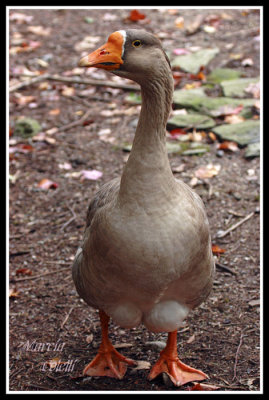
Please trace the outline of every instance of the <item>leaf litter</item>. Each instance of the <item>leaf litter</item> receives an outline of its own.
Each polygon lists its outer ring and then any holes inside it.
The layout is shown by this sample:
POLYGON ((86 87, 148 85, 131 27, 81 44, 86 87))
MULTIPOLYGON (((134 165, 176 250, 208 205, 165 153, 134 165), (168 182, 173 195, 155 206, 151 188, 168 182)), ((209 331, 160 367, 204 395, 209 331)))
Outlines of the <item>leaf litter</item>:
MULTIPOLYGON (((11 335, 16 331, 22 340, 34 339, 57 341, 57 331, 58 321, 64 307, 76 306, 76 312, 69 317, 68 329, 61 333, 61 337, 66 343, 66 351, 49 359, 70 355, 80 360, 76 372, 82 371, 86 361, 81 355, 86 353, 90 360, 96 352, 92 341, 87 348, 80 341, 99 328, 97 315, 80 302, 67 275, 57 273, 56 262, 69 263, 74 255, 84 228, 84 216, 90 198, 102 182, 120 175, 125 155, 121 148, 99 139, 114 137, 117 143, 122 141, 131 142, 134 132, 128 125, 133 117, 120 111, 126 92, 121 91, 114 95, 103 88, 80 85, 80 89, 93 91, 87 95, 91 100, 92 115, 87 118, 94 121, 88 125, 72 128, 68 131, 58 131, 58 127, 69 124, 76 111, 88 109, 82 102, 83 98, 78 96, 78 84, 72 96, 62 96, 61 91, 63 86, 51 81, 44 88, 45 97, 40 97, 42 108, 30 109, 27 104, 23 106, 23 113, 33 116, 42 123, 43 138, 54 135, 55 142, 21 140, 27 146, 32 143, 32 151, 14 152, 15 158, 11 159, 10 172, 13 177, 20 170, 19 177, 11 187, 11 232, 10 247, 16 249, 19 243, 30 246, 31 254, 11 258, 11 269, 14 275, 17 269, 23 268, 47 270, 48 265, 52 267, 51 274, 38 280, 20 282, 11 303, 11 335), (59 185, 57 190, 35 190, 42 175, 59 185), (89 184, 82 187, 83 171, 102 171, 103 176, 91 181, 84 177, 89 184), (111 102, 116 102, 116 108, 108 109, 111 113, 104 118, 100 113, 111 102), (49 115, 49 109, 62 109, 59 115, 49 115), (111 133, 97 135, 105 129, 111 129, 111 133), (121 120, 114 125, 110 122, 115 117, 121 120), (65 164, 71 165, 72 169, 58 167, 65 164), (65 176, 65 173, 77 173, 77 176, 65 176), (26 317, 30 308, 32 316, 26 317), (101 103, 98 97, 107 100, 101 103), (50 97, 55 105, 51 106, 50 97)), ((241 391, 259 389, 258 366, 258 306, 247 304, 257 300, 259 287, 258 274, 258 234, 257 228, 259 215, 256 211, 251 217, 223 237, 215 240, 220 248, 228 251, 214 255, 221 258, 223 265, 231 266, 241 278, 236 283, 233 275, 217 270, 212 297, 225 299, 221 312, 210 299, 188 318, 189 331, 178 334, 184 359, 196 357, 192 364, 197 368, 203 366, 210 377, 209 384, 231 392, 236 387, 241 391), (233 382, 234 355, 238 346, 242 325, 249 330, 243 341, 236 365, 237 382, 233 382), (190 344, 185 342, 194 335, 195 339, 190 344)), ((192 175, 203 166, 221 164, 221 171, 200 170, 200 180, 213 186, 211 197, 203 193, 204 185, 196 185, 194 190, 201 191, 207 210, 212 234, 235 225, 236 213, 245 216, 244 209, 257 209, 258 179, 246 180, 259 174, 258 159, 245 160, 241 158, 245 151, 240 147, 238 151, 228 150, 220 159, 216 154, 217 145, 223 143, 211 130, 195 130, 191 127, 184 136, 194 143, 198 140, 211 145, 210 152, 200 155, 190 155, 180 156, 176 153, 169 153, 173 171, 187 183, 192 175), (235 188, 241 197, 238 201, 233 195, 235 188), (246 173, 250 169, 256 171, 252 176, 246 173)), ((61 69, 56 63, 49 65, 55 72, 64 76, 64 70, 79 76, 81 71, 71 71, 80 56, 102 43, 105 38, 104 28, 97 24, 105 14, 95 9, 90 15, 94 20, 88 28, 93 26, 95 40, 90 40, 78 50, 74 47, 82 41, 81 24, 85 24, 85 13, 80 10, 75 12, 23 10, 23 14, 34 17, 21 23, 14 18, 12 22, 21 35, 13 35, 13 40, 18 40, 18 44, 11 45, 11 60, 16 61, 20 56, 19 64, 36 71, 30 65, 39 65, 35 59, 41 58, 41 50, 49 54, 55 52, 56 33, 51 23, 52 16, 60 21, 57 31, 57 43, 63 44, 56 56, 61 57, 61 69), (50 42, 45 36, 37 35, 38 40, 31 41, 23 35, 29 23, 33 26, 51 27, 50 42), (73 53, 69 50, 70 60, 66 58, 65 38, 66 29, 62 23, 67 16, 75 24, 71 24, 73 53), (74 25, 79 27, 78 31, 72 31, 74 25)), ((186 48, 189 52, 198 51, 208 46, 208 41, 202 41, 206 35, 223 50, 211 61, 214 66, 217 61, 238 62, 245 73, 257 77, 257 57, 252 44, 258 44, 257 32, 252 36, 238 36, 236 42, 232 43, 232 36, 225 40, 225 35, 238 27, 237 20, 257 17, 251 12, 241 18, 238 11, 225 10, 231 19, 223 19, 216 29, 224 35, 221 42, 216 35, 208 33, 199 28, 191 38, 186 35, 187 20, 199 14, 197 10, 183 10, 184 26, 180 43, 176 40, 179 30, 173 26, 175 17, 182 15, 178 10, 171 11, 140 10, 147 17, 137 21, 126 21, 126 12, 108 10, 118 18, 106 22, 109 26, 106 31, 117 30, 119 20, 128 27, 142 26, 145 20, 151 30, 158 35, 162 18, 162 40, 167 50, 186 48), (240 64, 247 56, 254 60, 254 65, 244 66, 240 64), (232 48, 233 54, 244 54, 242 58, 228 58, 232 48), (248 54, 240 48, 245 40, 248 44, 248 54)), ((11 338, 11 375, 10 384, 13 390, 28 390, 35 384, 53 390, 78 389, 79 381, 75 376, 61 376, 51 373, 53 379, 35 369, 30 374, 25 365, 27 354, 21 354, 21 360, 16 359, 17 349, 16 337, 11 338)), ((146 379, 148 371, 141 369, 139 373, 128 372, 124 380, 117 382, 107 379, 92 379, 79 389, 100 390, 120 390, 133 389, 133 374, 137 382, 136 388, 144 390, 168 390, 162 379, 150 382, 146 379)), ((140 359, 145 358, 144 345, 150 333, 140 327, 120 334, 111 323, 110 332, 113 342, 135 343, 135 349, 127 347, 125 353, 140 359)), ((173 71, 178 73, 178 87, 191 87, 195 78, 182 71, 173 71)), ((37 96, 35 102, 40 103, 35 84, 19 90, 23 96, 37 96)), ((241 113, 233 106, 230 110, 226 108, 223 113, 213 116, 219 125, 232 110, 236 116, 241 113)), ((212 68, 210 63, 195 80, 202 82, 201 88, 206 84, 205 79, 212 68)), ((90 69, 83 75, 108 80, 105 73, 90 69)), ((31 354, 32 365, 44 362, 44 354, 31 354)), ((11 119, 21 114, 20 105, 13 103, 11 107, 11 119)), ((146 356, 151 365, 155 362, 158 354, 150 350, 146 356)), ((19 81, 24 79, 17 69, 17 75, 10 77, 19 81)), ((155 337, 165 342, 167 335, 161 334, 155 337)), ((259 111, 258 100, 256 110, 251 109, 251 114, 259 111)), ((181 389, 188 390, 191 384, 181 389)), ((168 387, 172 392, 178 389, 168 387)))

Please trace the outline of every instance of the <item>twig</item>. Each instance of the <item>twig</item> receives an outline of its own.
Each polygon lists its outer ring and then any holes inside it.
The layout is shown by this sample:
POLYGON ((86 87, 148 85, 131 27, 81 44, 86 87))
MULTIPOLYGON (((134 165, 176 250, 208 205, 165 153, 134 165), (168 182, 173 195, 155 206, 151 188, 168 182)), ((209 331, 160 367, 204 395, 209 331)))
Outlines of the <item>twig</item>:
POLYGON ((19 89, 33 84, 40 81, 45 80, 51 80, 69 83, 83 84, 97 86, 109 86, 107 87, 117 88, 125 90, 132 90, 139 91, 140 87, 137 85, 131 85, 119 83, 114 82, 105 80, 86 79, 82 79, 63 77, 57 74, 53 75, 47 74, 43 74, 43 75, 29 79, 29 80, 21 82, 10 87, 8 92, 12 92, 19 89))
POLYGON ((237 275, 237 273, 229 268, 229 267, 226 266, 217 262, 215 263, 216 267, 229 273, 233 275, 237 275))
POLYGON ((56 128, 57 130, 57 132, 55 130, 55 133, 60 132, 64 131, 79 125, 82 125, 83 123, 88 117, 92 111, 90 108, 80 119, 72 122, 66 125, 62 126, 58 128, 56 128))
POLYGON ((249 219, 254 215, 254 212, 252 212, 240 221, 233 225, 229 228, 227 230, 218 232, 216 235, 217 238, 221 238, 225 236, 229 233, 234 230, 239 226, 245 222, 249 219))
POLYGON ((61 324, 60 328, 62 329, 67 321, 69 317, 70 316, 72 311, 73 311, 74 307, 75 306, 72 306, 66 316, 61 324))
POLYGON ((230 32, 225 33, 227 34, 222 34, 221 36, 222 40, 232 36, 232 37, 236 37, 238 35, 242 36, 246 36, 254 34, 256 34, 258 35, 259 33, 257 28, 250 28, 252 29, 238 30, 240 31, 230 32))
POLYGON ((234 381, 237 377, 237 369, 238 357, 241 345, 242 345, 243 339, 243 333, 245 329, 243 329, 241 333, 240 338, 239 344, 237 349, 235 357, 234 370, 234 375, 232 381, 234 381))
POLYGON ((44 80, 47 79, 48 79, 49 74, 44 74, 39 76, 38 76, 18 83, 13 85, 9 88, 9 92, 12 92, 22 88, 33 84, 44 80))
POLYGON ((65 228, 66 227, 74 220, 78 217, 77 216, 73 209, 69 206, 67 204, 67 208, 71 211, 72 215, 72 216, 68 221, 63 224, 60 230, 64 230, 65 228))
POLYGON ((46 276, 52 274, 61 272, 66 271, 66 270, 71 268, 70 265, 69 266, 62 269, 57 270, 55 271, 51 271, 41 274, 40 274, 33 276, 26 277, 17 279, 14 279, 15 282, 19 282, 23 281, 28 280, 38 279, 44 276, 46 276))

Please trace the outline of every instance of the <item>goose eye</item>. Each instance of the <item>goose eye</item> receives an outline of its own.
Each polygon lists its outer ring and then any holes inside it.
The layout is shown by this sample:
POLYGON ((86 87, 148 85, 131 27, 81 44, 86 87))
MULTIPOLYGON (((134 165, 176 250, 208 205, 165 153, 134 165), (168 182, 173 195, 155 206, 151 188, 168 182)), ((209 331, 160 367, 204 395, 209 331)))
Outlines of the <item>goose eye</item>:
POLYGON ((135 47, 140 47, 142 44, 140 40, 135 40, 132 42, 132 46, 135 47))

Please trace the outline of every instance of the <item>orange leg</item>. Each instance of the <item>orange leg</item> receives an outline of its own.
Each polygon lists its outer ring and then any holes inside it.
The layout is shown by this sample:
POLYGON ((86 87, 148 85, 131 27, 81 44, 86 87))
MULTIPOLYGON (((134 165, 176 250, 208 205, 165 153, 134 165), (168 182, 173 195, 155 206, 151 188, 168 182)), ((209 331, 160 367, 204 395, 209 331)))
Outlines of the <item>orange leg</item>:
POLYGON ((108 326, 109 318, 104 311, 100 310, 99 313, 101 324, 102 335, 102 339, 101 344, 99 348, 98 353, 94 359, 84 368, 83 374, 90 376, 107 376, 122 379, 127 369, 127 365, 135 365, 134 361, 127 358, 120 354, 113 346, 109 339, 108 334, 108 326))
POLYGON ((159 360, 156 363, 152 368, 148 378, 150 380, 154 379, 158 375, 163 372, 167 373, 173 383, 177 386, 183 385, 188 382, 199 380, 203 380, 209 377, 201 371, 190 367, 179 360, 177 352, 177 331, 169 332, 166 347, 161 351, 159 360))

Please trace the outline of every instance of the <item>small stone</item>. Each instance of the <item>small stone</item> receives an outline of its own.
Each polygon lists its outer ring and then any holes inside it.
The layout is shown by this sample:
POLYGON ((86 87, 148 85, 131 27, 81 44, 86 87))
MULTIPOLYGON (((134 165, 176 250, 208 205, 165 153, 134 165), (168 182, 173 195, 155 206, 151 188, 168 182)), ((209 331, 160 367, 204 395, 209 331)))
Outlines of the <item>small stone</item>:
POLYGON ((216 156, 220 158, 223 157, 224 153, 224 151, 222 150, 217 150, 216 155, 216 156))

